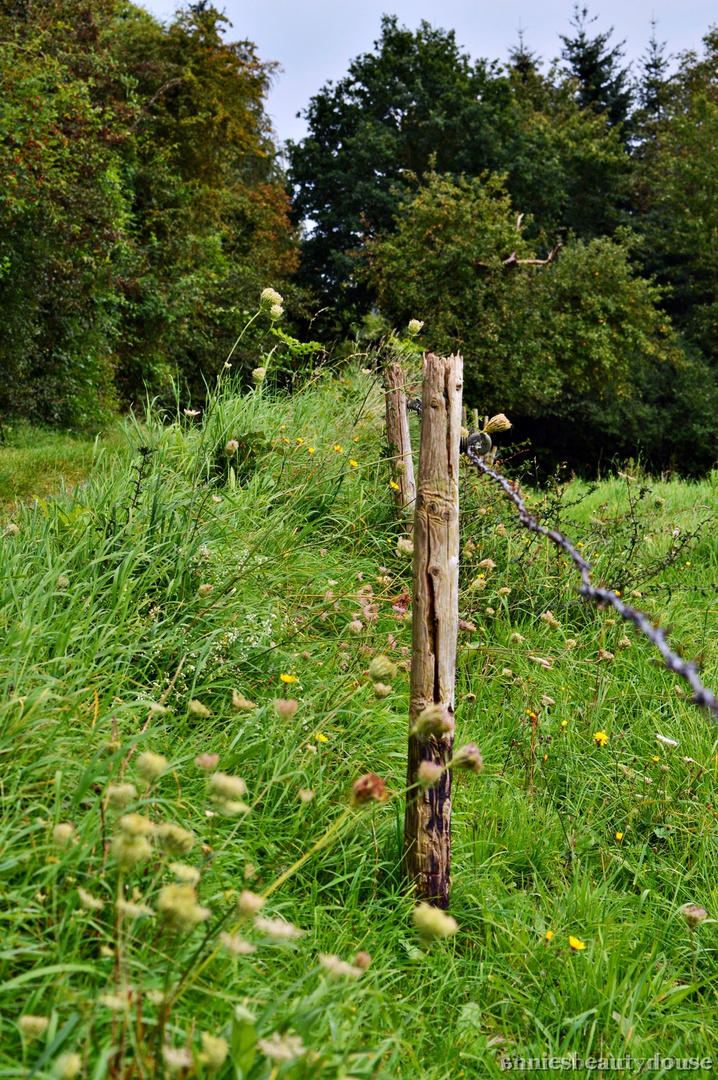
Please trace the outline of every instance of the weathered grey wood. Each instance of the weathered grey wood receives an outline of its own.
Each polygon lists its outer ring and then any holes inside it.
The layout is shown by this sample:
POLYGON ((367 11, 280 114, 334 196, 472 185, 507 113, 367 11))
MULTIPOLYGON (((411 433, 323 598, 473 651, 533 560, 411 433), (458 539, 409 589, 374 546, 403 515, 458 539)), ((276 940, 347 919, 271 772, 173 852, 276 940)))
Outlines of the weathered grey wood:
POLYGON ((406 407, 405 374, 400 364, 392 363, 387 366, 385 374, 386 428, 388 449, 392 463, 392 476, 399 489, 394 489, 395 500, 407 533, 412 533, 416 492, 408 416, 406 407))
MULTIPOLYGON (((410 695, 410 731, 417 716, 430 705, 444 705, 453 719, 458 616, 459 540, 459 445, 462 414, 463 359, 459 356, 440 358, 428 353, 424 359, 421 434, 414 529, 413 600, 413 632, 410 695)), ((418 897, 444 909, 449 904, 451 839, 451 771, 445 771, 437 785, 426 790, 416 787, 418 770, 423 760, 446 766, 453 754, 453 733, 421 739, 409 733, 404 849, 404 870, 418 897)))

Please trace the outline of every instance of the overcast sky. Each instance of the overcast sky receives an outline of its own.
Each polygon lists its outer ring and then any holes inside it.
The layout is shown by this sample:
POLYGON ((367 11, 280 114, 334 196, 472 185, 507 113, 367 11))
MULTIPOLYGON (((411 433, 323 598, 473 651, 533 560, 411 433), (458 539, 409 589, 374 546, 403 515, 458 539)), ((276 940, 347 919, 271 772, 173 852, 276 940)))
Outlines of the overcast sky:
MULTIPOLYGON (((233 40, 248 39, 256 43, 261 59, 278 61, 283 67, 270 94, 267 107, 280 140, 301 138, 306 132, 304 121, 295 115, 328 80, 337 80, 345 76, 350 59, 371 49, 379 34, 382 13, 395 14, 403 24, 414 30, 422 19, 445 29, 455 29, 458 43, 474 58, 506 59, 509 47, 516 43, 519 25, 524 29, 526 45, 547 61, 560 54, 560 34, 568 32, 573 9, 571 0, 392 0, 236 0, 215 0, 216 6, 227 14, 234 26, 230 33, 233 40)), ((700 49, 702 35, 718 17, 715 5, 704 0, 605 0, 593 0, 588 9, 599 18, 593 25, 596 32, 615 27, 614 42, 626 39, 626 59, 640 58, 650 37, 651 17, 656 16, 658 41, 668 41, 668 52, 675 53, 688 49, 700 49)), ((160 17, 170 17, 178 5, 172 0, 144 0, 144 6, 160 17)))

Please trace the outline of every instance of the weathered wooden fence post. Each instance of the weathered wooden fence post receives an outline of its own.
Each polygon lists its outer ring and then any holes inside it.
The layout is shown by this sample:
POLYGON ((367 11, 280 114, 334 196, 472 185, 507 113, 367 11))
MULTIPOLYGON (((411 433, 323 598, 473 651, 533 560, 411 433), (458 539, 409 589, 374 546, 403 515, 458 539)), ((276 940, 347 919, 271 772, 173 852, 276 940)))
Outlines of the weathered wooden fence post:
POLYGON ((428 353, 424 358, 421 433, 414 532, 413 595, 413 632, 410 692, 410 718, 404 848, 404 871, 418 898, 443 908, 448 907, 450 886, 451 818, 451 771, 445 768, 453 755, 453 729, 455 669, 458 628, 459 533, 459 455, 462 408, 463 359, 459 356, 440 358, 428 353), (414 733, 417 720, 431 706, 445 711, 444 733, 427 735, 414 733), (445 769, 434 787, 421 787, 419 770, 423 762, 445 769))
POLYGON ((411 533, 413 526, 413 517, 416 495, 408 416, 406 406, 405 375, 399 362, 387 365, 385 377, 386 430, 388 447, 392 462, 392 475, 398 487, 395 491, 395 500, 407 532, 411 533))

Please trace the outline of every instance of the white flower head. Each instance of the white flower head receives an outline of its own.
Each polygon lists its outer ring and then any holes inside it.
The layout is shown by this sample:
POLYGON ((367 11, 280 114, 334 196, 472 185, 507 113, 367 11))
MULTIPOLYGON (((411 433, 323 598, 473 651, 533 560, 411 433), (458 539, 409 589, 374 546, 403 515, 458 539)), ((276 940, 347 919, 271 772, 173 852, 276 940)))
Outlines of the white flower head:
POLYGON ((664 736, 660 734, 656 734, 655 736, 658 742, 665 746, 674 748, 679 746, 679 742, 668 737, 664 736))
POLYGON ((424 322, 420 320, 416 319, 411 319, 408 324, 407 330, 410 336, 415 336, 419 333, 423 326, 424 322))
POLYGON ((269 310, 275 306, 281 306, 284 301, 282 296, 277 291, 270 287, 266 287, 261 293, 260 302, 262 309, 269 310))

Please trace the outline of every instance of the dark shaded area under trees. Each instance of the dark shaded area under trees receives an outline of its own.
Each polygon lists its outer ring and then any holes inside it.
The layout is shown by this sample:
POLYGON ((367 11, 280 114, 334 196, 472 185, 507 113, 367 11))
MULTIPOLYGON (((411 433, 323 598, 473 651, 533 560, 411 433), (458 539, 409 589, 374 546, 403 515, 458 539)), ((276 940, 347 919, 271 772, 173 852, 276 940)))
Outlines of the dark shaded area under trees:
MULTIPOLYGON (((713 265, 718 218, 718 30, 706 33, 703 55, 685 54, 671 65, 654 23, 642 62, 629 69, 611 30, 599 32, 589 11, 577 4, 558 59, 545 66, 520 37, 506 64, 464 56, 453 33, 423 23, 414 32, 387 15, 373 51, 354 59, 345 78, 320 90, 306 108, 309 134, 288 148, 285 176, 263 106, 276 66, 259 58, 251 42, 231 42, 225 18, 205 0, 189 5, 165 25, 126 0, 0 0, 0 413, 74 427, 93 426, 147 394, 201 400, 266 285, 282 289, 295 333, 309 329, 338 358, 413 318, 425 320, 422 341, 431 350, 463 350, 469 403, 488 413, 507 409, 547 469, 562 461, 587 474, 617 458, 639 455, 653 467, 696 474, 718 459, 718 277, 713 265)), ((255 366, 270 332, 269 319, 259 317, 233 357, 236 372, 255 366)))

